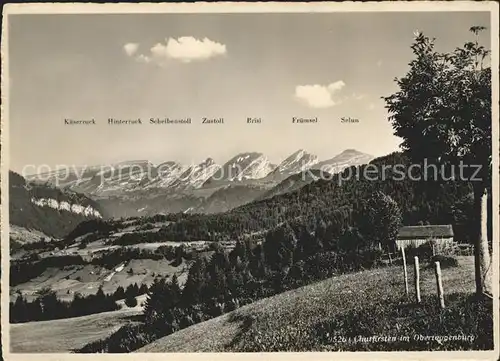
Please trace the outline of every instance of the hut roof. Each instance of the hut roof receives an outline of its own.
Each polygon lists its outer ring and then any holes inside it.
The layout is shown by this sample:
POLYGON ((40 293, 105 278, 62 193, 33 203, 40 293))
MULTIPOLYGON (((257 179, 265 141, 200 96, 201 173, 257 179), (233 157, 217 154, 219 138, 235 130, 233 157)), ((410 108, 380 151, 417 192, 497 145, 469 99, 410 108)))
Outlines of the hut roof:
POLYGON ((404 226, 400 228, 397 238, 400 239, 425 238, 443 238, 453 237, 453 229, 451 225, 426 225, 422 226, 404 226))

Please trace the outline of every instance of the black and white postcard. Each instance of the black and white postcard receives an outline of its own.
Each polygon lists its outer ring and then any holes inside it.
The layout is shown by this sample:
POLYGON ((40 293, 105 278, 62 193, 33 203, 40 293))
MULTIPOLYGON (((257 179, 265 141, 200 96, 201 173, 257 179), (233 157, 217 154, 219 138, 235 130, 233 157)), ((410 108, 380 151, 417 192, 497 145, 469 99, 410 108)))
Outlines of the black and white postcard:
POLYGON ((4 9, 2 45, 2 125, 1 140, 2 252, 1 317, 3 354, 6 360, 68 360, 105 353, 112 358, 135 352, 135 360, 239 358, 302 359, 498 359, 499 343, 499 222, 498 3, 494 2, 412 2, 119 4, 8 4, 4 9))

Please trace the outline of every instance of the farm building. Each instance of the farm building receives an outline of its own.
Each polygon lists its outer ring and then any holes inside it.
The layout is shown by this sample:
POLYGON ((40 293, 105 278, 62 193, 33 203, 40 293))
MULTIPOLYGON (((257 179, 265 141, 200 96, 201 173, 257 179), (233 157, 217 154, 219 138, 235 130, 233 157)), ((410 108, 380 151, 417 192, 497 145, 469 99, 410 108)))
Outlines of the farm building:
POLYGON ((432 241, 436 242, 436 245, 445 247, 453 244, 453 229, 451 225, 424 225, 422 226, 405 226, 401 227, 398 233, 396 241, 397 249, 405 248, 411 245, 417 247, 427 242, 432 241))

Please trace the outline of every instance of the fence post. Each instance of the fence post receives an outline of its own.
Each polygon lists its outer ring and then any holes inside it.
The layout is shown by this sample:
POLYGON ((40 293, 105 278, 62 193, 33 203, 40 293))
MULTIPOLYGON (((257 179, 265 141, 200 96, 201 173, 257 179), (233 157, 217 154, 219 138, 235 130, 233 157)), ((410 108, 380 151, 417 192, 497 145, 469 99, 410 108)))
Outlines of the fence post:
POLYGON ((405 288, 406 296, 410 295, 409 294, 408 284, 407 267, 405 251, 404 247, 401 248, 403 262, 404 278, 405 284, 405 288))
POLYGON ((440 262, 436 260, 435 265, 435 273, 436 277, 437 289, 438 297, 441 309, 445 309, 444 296, 441 273, 440 262))
POLYGON ((416 299, 417 303, 421 303, 420 288, 419 284, 420 282, 419 265, 419 261, 418 256, 415 256, 414 259, 414 269, 415 285, 416 299))

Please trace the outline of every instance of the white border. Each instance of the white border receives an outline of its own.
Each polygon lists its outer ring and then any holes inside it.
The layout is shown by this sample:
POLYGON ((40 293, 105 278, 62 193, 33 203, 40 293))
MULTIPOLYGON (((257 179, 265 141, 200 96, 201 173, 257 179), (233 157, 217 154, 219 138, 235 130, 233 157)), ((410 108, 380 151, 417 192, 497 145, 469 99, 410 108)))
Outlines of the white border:
MULTIPOLYGON (((135 4, 49 3, 5 4, 3 9, 2 40, 1 50, 2 62, 1 165, 1 194, 2 284, 1 304, 9 305, 8 281, 9 277, 9 226, 8 203, 9 129, 8 118, 9 110, 8 97, 9 83, 8 52, 8 20, 10 15, 21 14, 132 14, 171 13, 281 13, 324 12, 412 12, 473 11, 490 12, 491 16, 492 84, 492 116, 493 120, 492 129, 493 169, 493 235, 499 238, 499 171, 499 150, 498 71, 499 57, 498 50, 499 18, 498 13, 499 7, 497 2, 478 2, 470 1, 444 2, 440 1, 430 2, 420 1, 400 2, 385 1, 387 2, 295 3, 203 3, 205 2, 168 4, 140 3, 135 4)), ((326 360, 337 359, 362 360, 369 359, 399 360, 403 358, 410 360, 447 359, 458 360, 499 360, 499 354, 499 256, 499 243, 497 238, 493 245, 493 262, 494 268, 493 283, 494 305, 494 351, 438 352, 361 352, 319 353, 315 352, 299 353, 154 353, 108 354, 32 354, 10 353, 9 325, 8 320, 8 307, 1 307, 3 358, 10 360, 70 360, 83 359, 90 356, 104 360, 118 359, 155 361, 167 358, 178 360, 227 360, 235 358, 254 360, 261 358, 292 361, 302 359, 326 360)))

